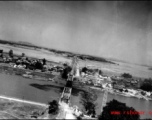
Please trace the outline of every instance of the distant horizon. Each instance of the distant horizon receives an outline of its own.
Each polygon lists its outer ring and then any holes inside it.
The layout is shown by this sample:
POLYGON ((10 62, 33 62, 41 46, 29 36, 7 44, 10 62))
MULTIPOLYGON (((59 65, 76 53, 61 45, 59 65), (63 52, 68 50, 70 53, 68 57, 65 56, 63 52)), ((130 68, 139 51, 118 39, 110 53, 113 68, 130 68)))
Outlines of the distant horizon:
POLYGON ((152 12, 152 1, 0 1, 0 39, 12 41, 16 41, 29 42, 38 46, 40 46, 59 50, 68 51, 73 53, 86 54, 106 58, 112 58, 126 62, 152 66, 152 12))
MULTIPOLYGON (((107 61, 107 58, 110 62, 111 60, 114 61, 121 62, 133 64, 144 66, 148 67, 152 67, 152 66, 151 66, 144 64, 133 63, 128 61, 123 60, 115 58, 110 58, 102 56, 97 56, 84 53, 80 53, 68 51, 58 49, 54 48, 45 47, 36 45, 32 43, 28 42, 26 42, 34 46, 45 48, 59 50, 60 51, 69 52, 75 54, 85 55, 89 55, 93 57, 97 57, 106 59, 107 61)), ((27 43, 24 41, 16 41, 16 43, 20 42, 24 42, 27 43)), ((15 41, 3 40, 6 41, 13 42, 15 41)), ((1 38, 0 40, 2 40, 1 38)))

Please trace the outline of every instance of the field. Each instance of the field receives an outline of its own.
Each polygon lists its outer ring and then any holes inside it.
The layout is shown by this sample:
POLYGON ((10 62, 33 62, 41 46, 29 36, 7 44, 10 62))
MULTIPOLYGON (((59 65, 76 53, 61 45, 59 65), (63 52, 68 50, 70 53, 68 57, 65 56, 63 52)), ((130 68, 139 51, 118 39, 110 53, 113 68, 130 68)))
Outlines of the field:
POLYGON ((1 98, 0 99, 0 119, 27 119, 31 118, 31 117, 34 113, 38 113, 36 114, 43 112, 46 108, 46 106, 38 105, 30 104, 22 102, 19 102, 12 100, 1 98))

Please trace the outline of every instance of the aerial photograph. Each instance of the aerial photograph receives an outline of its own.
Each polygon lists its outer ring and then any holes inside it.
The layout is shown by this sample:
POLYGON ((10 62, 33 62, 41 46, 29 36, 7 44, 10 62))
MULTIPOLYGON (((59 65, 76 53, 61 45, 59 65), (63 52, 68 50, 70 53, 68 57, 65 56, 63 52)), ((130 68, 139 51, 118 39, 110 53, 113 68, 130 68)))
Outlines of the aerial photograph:
POLYGON ((101 1, 70 1, 59 1, 0 1, 0 119, 70 119, 81 120, 85 119, 98 120, 152 120, 152 1, 101 1))

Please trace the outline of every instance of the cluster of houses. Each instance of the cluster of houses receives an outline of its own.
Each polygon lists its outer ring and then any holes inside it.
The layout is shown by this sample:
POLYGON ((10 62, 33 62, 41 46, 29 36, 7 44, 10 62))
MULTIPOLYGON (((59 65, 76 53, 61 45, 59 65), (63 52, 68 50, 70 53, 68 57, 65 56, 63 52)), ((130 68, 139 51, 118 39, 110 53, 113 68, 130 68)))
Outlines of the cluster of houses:
POLYGON ((99 70, 100 71, 99 69, 93 69, 91 70, 92 72, 93 73, 89 72, 82 72, 81 70, 81 78, 78 80, 81 81, 83 83, 88 84, 86 85, 91 85, 99 87, 102 87, 108 83, 108 85, 110 85, 111 87, 112 82, 111 78, 108 76, 100 74, 99 70))
POLYGON ((81 70, 81 76, 79 80, 81 82, 88 85, 93 86, 99 87, 105 89, 110 90, 108 91, 113 93, 115 92, 122 93, 122 95, 127 96, 133 96, 139 98, 145 98, 147 100, 148 98, 152 98, 152 92, 148 92, 138 89, 134 89, 128 88, 127 89, 126 84, 117 84, 120 83, 116 81, 121 81, 127 83, 138 84, 139 80, 129 79, 125 81, 121 80, 124 78, 120 77, 115 76, 117 77, 111 76, 113 77, 111 77, 100 74, 99 75, 99 70, 94 70, 97 72, 93 72, 93 74, 86 72, 82 72, 81 70))
POLYGON ((15 68, 19 68, 33 70, 38 70, 42 72, 52 72, 50 71, 60 72, 64 69, 62 68, 64 67, 52 64, 47 64, 47 63, 44 57, 44 59, 35 59, 27 57, 25 57, 25 54, 21 54, 23 55, 18 57, 16 56, 14 56, 12 57, 8 55, 3 55, 3 50, 1 50, 0 53, 1 57, 0 55, 0 62, 3 63, 9 63, 10 65, 11 66, 15 68))

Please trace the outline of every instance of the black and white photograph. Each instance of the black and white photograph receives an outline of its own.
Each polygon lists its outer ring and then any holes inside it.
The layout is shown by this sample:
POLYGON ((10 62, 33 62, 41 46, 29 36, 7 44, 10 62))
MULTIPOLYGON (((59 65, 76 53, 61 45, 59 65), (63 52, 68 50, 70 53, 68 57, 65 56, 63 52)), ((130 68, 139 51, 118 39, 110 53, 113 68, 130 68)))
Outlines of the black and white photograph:
POLYGON ((0 1, 0 119, 67 119, 84 120, 88 119, 93 120, 152 120, 152 1, 145 0, 141 1, 128 1, 124 0, 104 1, 93 0, 71 1, 67 0, 37 1, 12 1, 0 1))

